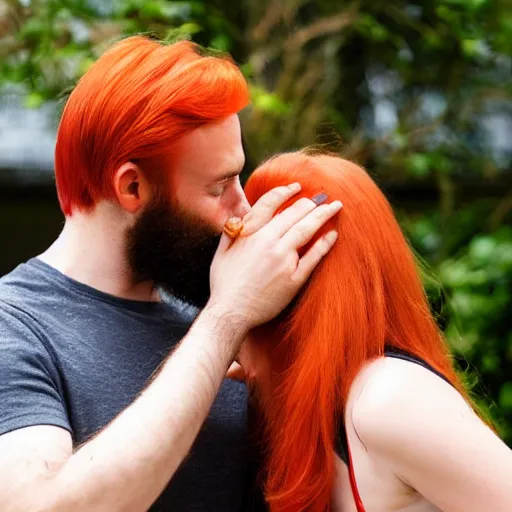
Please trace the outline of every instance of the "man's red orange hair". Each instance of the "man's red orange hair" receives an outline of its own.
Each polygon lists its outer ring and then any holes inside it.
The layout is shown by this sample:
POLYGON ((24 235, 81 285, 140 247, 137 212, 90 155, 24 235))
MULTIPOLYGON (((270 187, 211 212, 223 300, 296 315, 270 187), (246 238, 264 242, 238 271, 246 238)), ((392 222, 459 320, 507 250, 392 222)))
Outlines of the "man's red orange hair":
POLYGON ((331 200, 342 200, 343 211, 325 225, 318 237, 335 228, 340 235, 334 247, 317 268, 295 303, 287 312, 254 333, 257 340, 270 347, 275 386, 274 396, 265 406, 265 429, 266 457, 263 471, 266 497, 272 512, 330 511, 332 485, 334 480, 334 449, 336 432, 343 414, 351 384, 364 363, 383 355, 387 344, 402 349, 424 360, 443 375, 467 398, 466 394, 453 368, 447 345, 431 314, 414 259, 386 198, 366 172, 356 164, 338 157, 298 152, 275 157, 256 170, 244 188, 251 205, 270 188, 298 181, 302 184, 302 195, 307 198, 324 191, 331 200))
POLYGON ((64 214, 70 215, 74 209, 90 210, 102 199, 113 199, 112 175, 117 168, 127 161, 150 162, 159 173, 164 171, 155 160, 168 153, 173 142, 190 131, 206 123, 218 121, 243 109, 249 101, 248 87, 243 75, 233 62, 227 58, 202 55, 198 46, 188 41, 165 45, 141 36, 135 36, 123 40, 112 47, 94 64, 80 80, 67 101, 58 130, 55 161, 56 179, 60 203, 64 214))

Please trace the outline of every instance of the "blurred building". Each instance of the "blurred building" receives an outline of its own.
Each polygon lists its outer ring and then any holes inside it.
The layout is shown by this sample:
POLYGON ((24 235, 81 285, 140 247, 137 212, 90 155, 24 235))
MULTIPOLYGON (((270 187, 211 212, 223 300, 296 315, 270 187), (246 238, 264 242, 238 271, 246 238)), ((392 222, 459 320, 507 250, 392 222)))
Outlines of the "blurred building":
MULTIPOLYGON (((23 107, 24 96, 21 91, 15 88, 0 93, 0 235, 3 242, 0 254, 0 276, 9 271, 17 264, 45 249, 58 234, 62 226, 63 218, 58 205, 54 184, 53 167, 56 128, 58 124, 59 108, 57 103, 49 101, 36 110, 23 107)), ((509 138, 512 133, 512 105, 506 101, 498 99, 489 104, 477 122, 477 129, 469 140, 462 136, 466 151, 487 154, 495 161, 499 176, 482 184, 480 176, 458 176, 458 186, 465 187, 464 192, 465 197, 492 195, 498 197, 502 195, 504 186, 509 186, 512 176, 509 171, 512 158, 512 145, 509 138)), ((380 71, 374 73, 370 70, 367 78, 372 100, 361 114, 362 122, 369 137, 382 137, 396 129, 398 114, 396 96, 401 84, 397 74, 392 71, 380 71)), ((378 183, 390 193, 390 198, 394 205, 401 205, 408 209, 422 208, 425 203, 431 203, 436 200, 438 192, 436 182, 420 181, 415 182, 395 183, 378 183)), ((418 111, 422 123, 428 123, 448 106, 446 99, 442 94, 425 91, 421 95, 418 111)), ((461 134, 450 133, 442 126, 432 134, 431 145, 440 147, 453 137, 461 138, 461 134)))
POLYGON ((59 232, 63 222, 55 192, 53 172, 53 160, 57 119, 57 106, 53 103, 45 104, 39 109, 27 109, 22 106, 23 97, 16 89, 0 95, 0 236, 2 241, 0 255, 0 275, 3 275, 19 263, 41 252, 59 232))

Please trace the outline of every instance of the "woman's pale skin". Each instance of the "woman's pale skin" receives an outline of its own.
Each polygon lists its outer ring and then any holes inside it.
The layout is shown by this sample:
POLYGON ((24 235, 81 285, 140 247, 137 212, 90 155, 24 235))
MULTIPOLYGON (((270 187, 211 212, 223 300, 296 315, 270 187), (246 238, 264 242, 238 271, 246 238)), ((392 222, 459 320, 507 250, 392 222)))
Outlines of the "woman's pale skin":
MULTIPOLYGON (((358 491, 366 512, 512 512, 512 451, 503 442, 475 413, 462 397, 452 386, 430 371, 417 364, 384 356, 368 364, 361 370, 352 385, 346 409, 345 422, 358 491)), ((272 389, 266 347, 259 347, 249 338, 241 349, 239 360, 247 377, 261 382, 260 391, 268 394, 272 389)), ((347 465, 334 453, 337 469, 336 479, 333 485, 332 502, 334 512, 356 512, 356 506, 351 490, 347 465)))

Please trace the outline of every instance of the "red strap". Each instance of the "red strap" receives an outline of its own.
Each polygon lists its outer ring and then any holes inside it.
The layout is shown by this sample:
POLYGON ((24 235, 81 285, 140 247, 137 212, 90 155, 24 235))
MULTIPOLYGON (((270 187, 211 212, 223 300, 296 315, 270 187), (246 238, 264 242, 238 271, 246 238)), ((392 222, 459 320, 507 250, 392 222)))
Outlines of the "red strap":
POLYGON ((359 494, 354 473, 350 448, 348 442, 348 435, 347 438, 347 442, 348 460, 349 464, 348 465, 350 482, 353 496, 356 506, 358 512, 366 512, 359 494))

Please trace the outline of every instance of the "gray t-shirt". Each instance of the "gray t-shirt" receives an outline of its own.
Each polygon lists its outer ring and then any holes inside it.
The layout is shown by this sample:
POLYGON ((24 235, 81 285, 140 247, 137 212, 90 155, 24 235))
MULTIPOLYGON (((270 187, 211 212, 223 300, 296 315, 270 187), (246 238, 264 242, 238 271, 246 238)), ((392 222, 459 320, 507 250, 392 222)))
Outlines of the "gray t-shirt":
MULTIPOLYGON (((131 403, 145 386, 153 372, 187 331, 194 317, 190 310, 175 303, 151 303, 122 299, 101 292, 71 279, 39 260, 33 259, 20 265, 9 274, 0 279, 0 435, 19 428, 36 425, 53 425, 69 430, 75 447, 89 439, 131 403)), ((151 510, 160 512, 241 511, 246 486, 247 412, 247 397, 244 385, 225 379, 207 419, 189 455, 151 510)))

